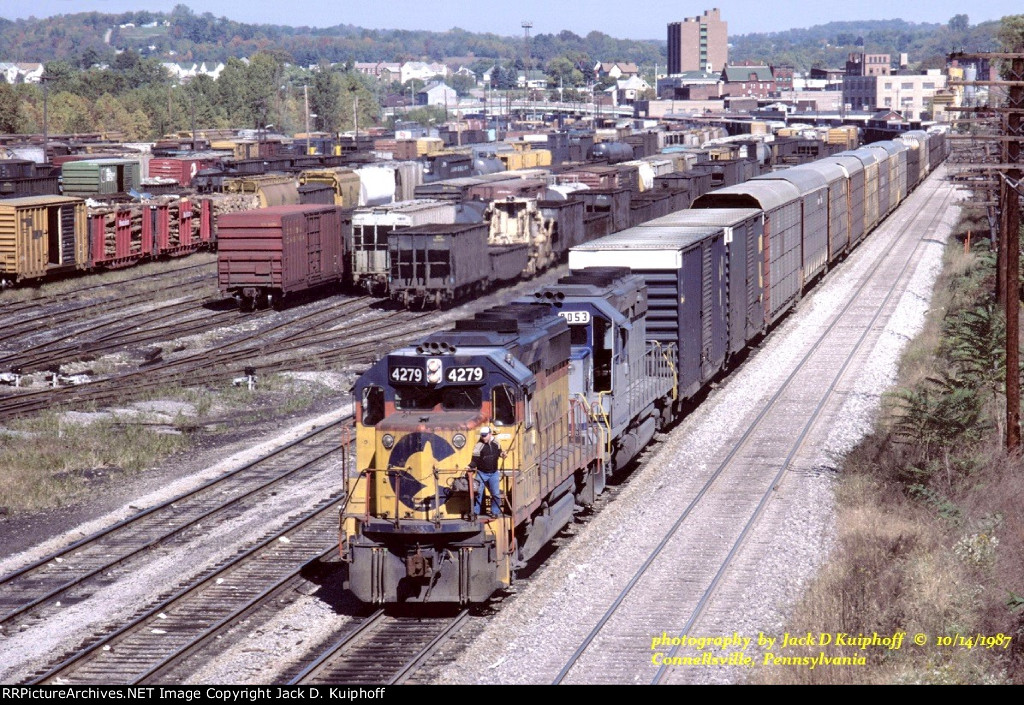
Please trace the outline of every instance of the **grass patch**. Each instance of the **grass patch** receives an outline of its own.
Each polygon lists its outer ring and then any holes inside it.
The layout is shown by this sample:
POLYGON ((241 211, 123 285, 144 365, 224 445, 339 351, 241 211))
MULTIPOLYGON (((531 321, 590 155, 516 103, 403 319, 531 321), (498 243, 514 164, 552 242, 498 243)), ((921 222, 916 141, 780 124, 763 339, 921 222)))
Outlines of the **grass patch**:
POLYGON ((91 420, 69 420, 69 415, 56 411, 13 422, 0 434, 0 507, 13 514, 52 508, 86 500, 91 492, 101 491, 115 477, 149 471, 172 454, 192 447, 200 436, 214 436, 235 433, 248 426, 306 410, 325 399, 335 397, 339 393, 324 384, 280 374, 260 375, 256 389, 226 385, 214 389, 168 385, 132 399, 113 403, 112 407, 144 409, 117 419, 104 414, 92 404, 75 408, 80 414, 97 413, 91 420))
POLYGON ((5 470, 0 476, 0 504, 10 512, 24 512, 66 505, 84 496, 90 488, 98 486, 123 473, 134 474, 148 470, 171 454, 189 447, 189 439, 182 435, 162 432, 143 425, 103 418, 87 423, 71 423, 52 412, 38 417, 13 423, 7 431, 0 432, 0 466, 5 470))
MULTIPOLYGON (((788 656, 864 656, 865 664, 833 667, 765 667, 756 677, 763 682, 816 684, 905 683, 1024 683, 1024 551, 1024 462, 1001 451, 1005 384, 998 366, 1005 329, 993 304, 994 260, 984 239, 968 251, 955 241, 949 246, 923 333, 911 343, 900 365, 898 391, 888 395, 875 430, 846 457, 837 492, 838 548, 805 595, 785 629, 791 633, 908 634, 900 649, 821 646, 787 652, 788 656), (969 648, 957 637, 1003 637, 1002 645, 969 648), (912 643, 918 633, 928 640, 922 647, 912 643), (939 646, 938 639, 951 639, 951 646, 939 646)), ((968 220, 956 232, 980 231, 968 220)))

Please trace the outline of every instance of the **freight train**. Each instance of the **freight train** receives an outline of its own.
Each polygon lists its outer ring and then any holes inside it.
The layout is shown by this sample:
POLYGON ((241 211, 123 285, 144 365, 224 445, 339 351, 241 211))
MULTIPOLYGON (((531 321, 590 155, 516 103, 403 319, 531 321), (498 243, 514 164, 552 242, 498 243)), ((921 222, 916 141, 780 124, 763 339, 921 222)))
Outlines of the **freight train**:
POLYGON ((416 186, 413 200, 360 208, 340 218, 344 230, 334 235, 343 245, 329 248, 347 261, 324 261, 323 230, 308 238, 308 253, 302 254, 301 234, 262 226, 257 235, 250 227, 260 215, 238 213, 222 216, 218 222, 220 288, 223 293, 238 299, 243 309, 329 284, 358 287, 375 296, 386 296, 406 307, 442 307, 522 277, 529 278, 564 260, 570 247, 684 208, 716 184, 733 184, 760 172, 760 165, 749 159, 732 160, 730 169, 716 164, 700 164, 682 173, 673 170, 684 165, 669 158, 609 165, 575 164, 556 170, 538 168, 440 180, 416 186))
POLYGON ((691 208, 573 248, 569 254, 570 275, 522 300, 484 312, 382 357, 354 385, 356 467, 345 479, 348 498, 340 514, 340 555, 349 565, 349 588, 367 603, 420 602, 477 603, 512 583, 516 571, 570 521, 576 506, 592 504, 610 476, 623 470, 656 433, 680 417, 686 403, 794 306, 801 293, 829 266, 837 264, 947 156, 943 133, 915 132, 895 142, 882 143, 701 195, 691 208), (484 426, 492 429, 506 457, 500 463, 500 500, 478 516, 473 510, 482 487, 469 462, 484 426))
MULTIPOLYGON (((580 190, 561 200, 548 200, 554 194, 536 170, 451 179, 417 187, 417 199, 347 211, 335 219, 343 229, 333 233, 323 230, 312 215, 305 221, 313 229, 305 233, 292 205, 223 215, 218 219, 218 259, 220 290, 248 309, 329 284, 361 288, 371 295, 389 297, 404 307, 443 307, 522 277, 531 278, 563 260, 571 246, 686 207, 710 185, 710 169, 695 169, 688 179, 659 180, 654 188, 638 194, 610 179, 611 187, 580 190), (292 213, 287 230, 278 216, 292 213)), ((305 206, 310 214, 322 212, 323 206, 305 206)))

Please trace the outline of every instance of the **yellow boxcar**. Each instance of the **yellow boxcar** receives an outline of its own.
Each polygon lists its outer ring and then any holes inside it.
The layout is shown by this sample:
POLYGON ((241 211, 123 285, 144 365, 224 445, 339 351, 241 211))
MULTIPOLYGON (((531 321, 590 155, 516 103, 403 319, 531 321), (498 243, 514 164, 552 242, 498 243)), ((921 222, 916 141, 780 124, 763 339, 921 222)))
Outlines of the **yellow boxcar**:
POLYGON ((28 279, 38 279, 52 273, 86 268, 88 263, 88 236, 86 206, 82 199, 58 196, 35 196, 0 201, 0 283, 11 284, 28 279))

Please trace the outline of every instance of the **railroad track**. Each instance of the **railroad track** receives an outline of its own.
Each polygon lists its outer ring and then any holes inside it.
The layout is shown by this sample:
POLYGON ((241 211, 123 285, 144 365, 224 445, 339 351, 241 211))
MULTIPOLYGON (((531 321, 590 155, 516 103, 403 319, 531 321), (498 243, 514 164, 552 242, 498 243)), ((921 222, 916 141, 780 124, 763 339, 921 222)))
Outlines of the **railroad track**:
MULTIPOLYGON (((170 384, 196 385, 224 383, 228 368, 235 367, 239 373, 243 365, 266 369, 280 369, 295 361, 311 364, 313 357, 301 352, 314 340, 305 334, 323 327, 332 327, 320 335, 320 342, 327 343, 347 339, 354 335, 379 336, 381 318, 345 323, 346 319, 369 310, 374 301, 366 296, 342 302, 336 306, 307 313, 267 328, 248 333, 206 350, 171 360, 155 360, 145 369, 113 376, 69 387, 20 390, 0 400, 0 420, 64 405, 92 402, 99 404, 121 402, 170 384), (291 351, 291 355, 270 368, 274 354, 291 351)), ((393 317, 412 316, 404 312, 388 312, 393 317)), ((317 358, 330 359, 332 355, 322 354, 317 358)), ((415 321, 427 314, 421 314, 410 319, 415 321)))
POLYGON ((335 684, 403 684, 450 637, 463 627, 469 618, 469 610, 463 610, 453 618, 434 618, 389 616, 380 609, 363 621, 357 628, 330 647, 290 681, 290 685, 335 684))
MULTIPOLYGON (((827 407, 838 403, 835 393, 852 363, 869 354, 880 333, 879 319, 894 306, 897 295, 906 289, 919 249, 948 205, 949 192, 934 191, 926 196, 921 191, 914 210, 932 214, 925 225, 915 227, 916 237, 903 237, 883 249, 840 311, 833 315, 781 385, 757 412, 736 443, 718 458, 687 506, 663 529, 660 539, 603 613, 594 615, 594 625, 552 681, 556 683, 686 682, 692 668, 674 669, 666 664, 652 670, 652 635, 683 636, 694 633, 718 633, 702 622, 713 599, 743 548, 757 552, 757 547, 748 546, 772 497, 793 477, 793 468, 806 441, 827 407)), ((678 655, 694 655, 669 646, 663 655, 669 662, 678 655)), ((733 595, 731 605, 742 603, 743 596, 733 595)))
POLYGON ((283 586, 298 578, 303 571, 337 550, 337 514, 343 503, 341 495, 329 498, 311 511, 304 513, 281 531, 229 560, 197 584, 189 585, 163 599, 121 627, 74 653, 60 663, 33 675, 27 684, 94 684, 159 682, 161 674, 176 667, 182 660, 213 644, 220 633, 262 605, 283 586))
MULTIPOLYGON (((0 581, 0 627, 5 635, 12 636, 28 625, 43 620, 61 603, 70 604, 89 596, 95 590, 130 573, 140 559, 152 559, 152 553, 193 541, 204 533, 204 527, 217 526, 276 495, 291 492, 324 472, 324 463, 338 460, 339 453, 348 452, 343 435, 352 418, 346 417, 332 424, 315 430, 191 491, 148 509, 4 576, 0 581)), ((337 486, 340 493, 343 482, 339 479, 337 486)))
MULTIPOLYGON (((120 286, 108 283, 87 288, 101 290, 103 295, 80 304, 68 306, 79 292, 63 296, 59 295, 45 300, 0 306, 0 323, 5 331, 5 338, 15 339, 40 331, 47 331, 58 325, 74 324, 81 320, 84 314, 93 310, 99 310, 102 315, 123 311, 137 305, 150 303, 154 300, 172 295, 179 296, 183 287, 210 282, 210 274, 204 273, 163 287, 151 288, 136 292, 126 291, 125 286, 138 285, 150 278, 134 280, 120 286), (42 311, 36 314, 28 313, 35 310, 42 311)), ((179 273, 195 268, 210 268, 210 263, 153 275, 152 278, 179 273)))
POLYGON ((164 340, 172 333, 179 336, 210 330, 233 318, 237 319, 237 312, 211 311, 207 306, 209 302, 203 296, 189 296, 140 313, 134 313, 124 318, 105 321, 58 335, 47 340, 0 357, 0 368, 20 370, 25 374, 40 370, 56 369, 61 365, 93 358, 100 353, 121 349, 129 345, 164 340), (202 320, 179 320, 190 314, 202 314, 202 320), (169 319, 178 319, 171 323, 161 323, 169 319), (68 342, 75 338, 80 342, 68 342))

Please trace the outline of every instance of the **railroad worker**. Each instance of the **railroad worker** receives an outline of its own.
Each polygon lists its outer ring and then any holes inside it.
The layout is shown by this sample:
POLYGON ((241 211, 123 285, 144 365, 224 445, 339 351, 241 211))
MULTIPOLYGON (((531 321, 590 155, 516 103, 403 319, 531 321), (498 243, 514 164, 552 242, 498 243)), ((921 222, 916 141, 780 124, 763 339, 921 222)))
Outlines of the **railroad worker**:
MULTIPOLYGON (((496 519, 500 516, 502 499, 500 485, 500 473, 498 467, 498 459, 503 459, 507 456, 493 436, 490 427, 484 426, 480 431, 480 440, 474 447, 469 467, 475 470, 491 496, 491 516, 496 519)), ((474 513, 478 516, 482 513, 483 499, 484 492, 482 487, 481 491, 476 494, 474 505, 474 513)))

